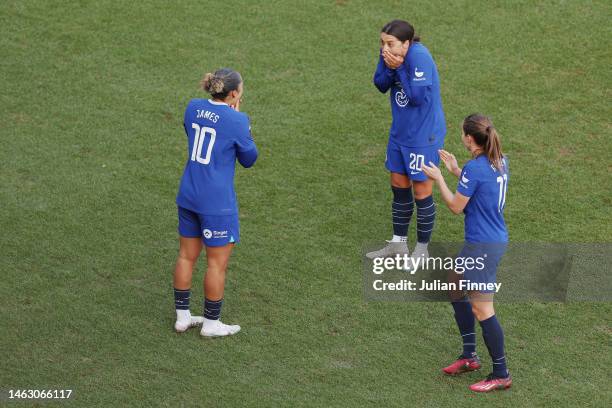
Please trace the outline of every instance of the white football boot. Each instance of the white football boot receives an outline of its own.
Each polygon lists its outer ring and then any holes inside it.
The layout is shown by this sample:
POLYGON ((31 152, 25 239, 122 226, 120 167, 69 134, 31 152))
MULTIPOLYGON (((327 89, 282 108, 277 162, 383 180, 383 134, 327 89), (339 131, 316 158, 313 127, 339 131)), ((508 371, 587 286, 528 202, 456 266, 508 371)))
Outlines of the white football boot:
POLYGON ((387 245, 381 249, 374 251, 366 253, 366 257, 370 259, 391 257, 397 255, 409 255, 409 250, 406 242, 400 242, 386 241, 387 245))
POLYGON ((242 328, 238 325, 227 325, 223 323, 219 320, 212 320, 204 318, 203 325, 200 334, 205 337, 219 337, 233 335, 239 332, 242 328))
POLYGON ((203 323, 204 318, 200 316, 191 316, 190 311, 188 310, 177 310, 177 319, 174 326, 177 333, 182 333, 186 331, 190 328, 195 327, 203 323))
POLYGON ((428 251, 427 244, 417 243, 412 253, 412 255, 408 263, 406 271, 412 274, 416 273, 417 270, 422 269, 426 263, 429 256, 428 251))

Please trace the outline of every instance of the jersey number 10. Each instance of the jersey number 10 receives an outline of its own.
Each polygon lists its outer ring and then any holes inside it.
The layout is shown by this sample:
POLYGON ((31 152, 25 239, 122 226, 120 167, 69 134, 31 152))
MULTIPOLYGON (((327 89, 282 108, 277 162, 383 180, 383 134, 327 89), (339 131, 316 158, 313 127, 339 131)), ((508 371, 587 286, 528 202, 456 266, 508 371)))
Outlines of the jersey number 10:
POLYGON ((216 136, 216 132, 214 128, 204 127, 200 127, 197 123, 192 123, 192 128, 195 129, 195 134, 192 152, 191 155, 191 161, 196 161, 199 163, 206 165, 210 163, 212 149, 215 142, 216 136), (207 134, 210 135, 210 140, 208 146, 206 150, 206 156, 202 158, 202 151, 204 142, 207 134))

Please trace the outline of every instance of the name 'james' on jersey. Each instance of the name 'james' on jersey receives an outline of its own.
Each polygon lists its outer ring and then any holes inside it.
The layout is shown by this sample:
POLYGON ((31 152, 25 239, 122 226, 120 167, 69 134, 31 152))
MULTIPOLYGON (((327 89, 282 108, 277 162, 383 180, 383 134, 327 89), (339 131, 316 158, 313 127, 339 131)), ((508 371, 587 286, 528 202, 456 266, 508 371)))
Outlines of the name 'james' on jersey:
POLYGON ((188 156, 176 199, 179 206, 204 215, 228 215, 237 214, 238 208, 234 184, 235 165, 237 157, 245 153, 256 158, 257 154, 256 146, 251 135, 249 119, 246 114, 236 111, 225 103, 204 99, 194 99, 189 102, 184 115, 184 126, 188 141, 188 156))

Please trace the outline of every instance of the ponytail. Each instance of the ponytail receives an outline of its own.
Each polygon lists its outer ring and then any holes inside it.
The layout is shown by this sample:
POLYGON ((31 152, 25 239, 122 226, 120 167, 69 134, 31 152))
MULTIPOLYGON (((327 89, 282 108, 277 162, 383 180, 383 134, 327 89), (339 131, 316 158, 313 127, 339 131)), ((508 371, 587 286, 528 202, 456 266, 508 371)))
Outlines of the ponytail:
POLYGON ((462 126, 464 135, 471 135, 475 143, 484 150, 489 162, 499 170, 502 170, 503 164, 503 156, 500 137, 490 118, 481 114, 471 114, 465 118, 462 126))
POLYGON ((502 170, 502 163, 503 155, 501 149, 501 144, 499 136, 494 126, 490 125, 486 128, 487 137, 484 148, 487 157, 490 163, 494 165, 498 170, 502 170))

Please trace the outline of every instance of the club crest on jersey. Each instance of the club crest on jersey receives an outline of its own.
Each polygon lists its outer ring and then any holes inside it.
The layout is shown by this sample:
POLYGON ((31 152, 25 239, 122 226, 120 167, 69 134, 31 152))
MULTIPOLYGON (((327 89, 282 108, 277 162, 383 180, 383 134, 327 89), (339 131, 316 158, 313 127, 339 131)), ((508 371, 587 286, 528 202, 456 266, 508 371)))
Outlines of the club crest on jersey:
POLYGON ((395 96, 395 100, 398 106, 403 107, 407 105, 409 100, 408 99, 402 88, 400 88, 400 90, 396 92, 395 96))

